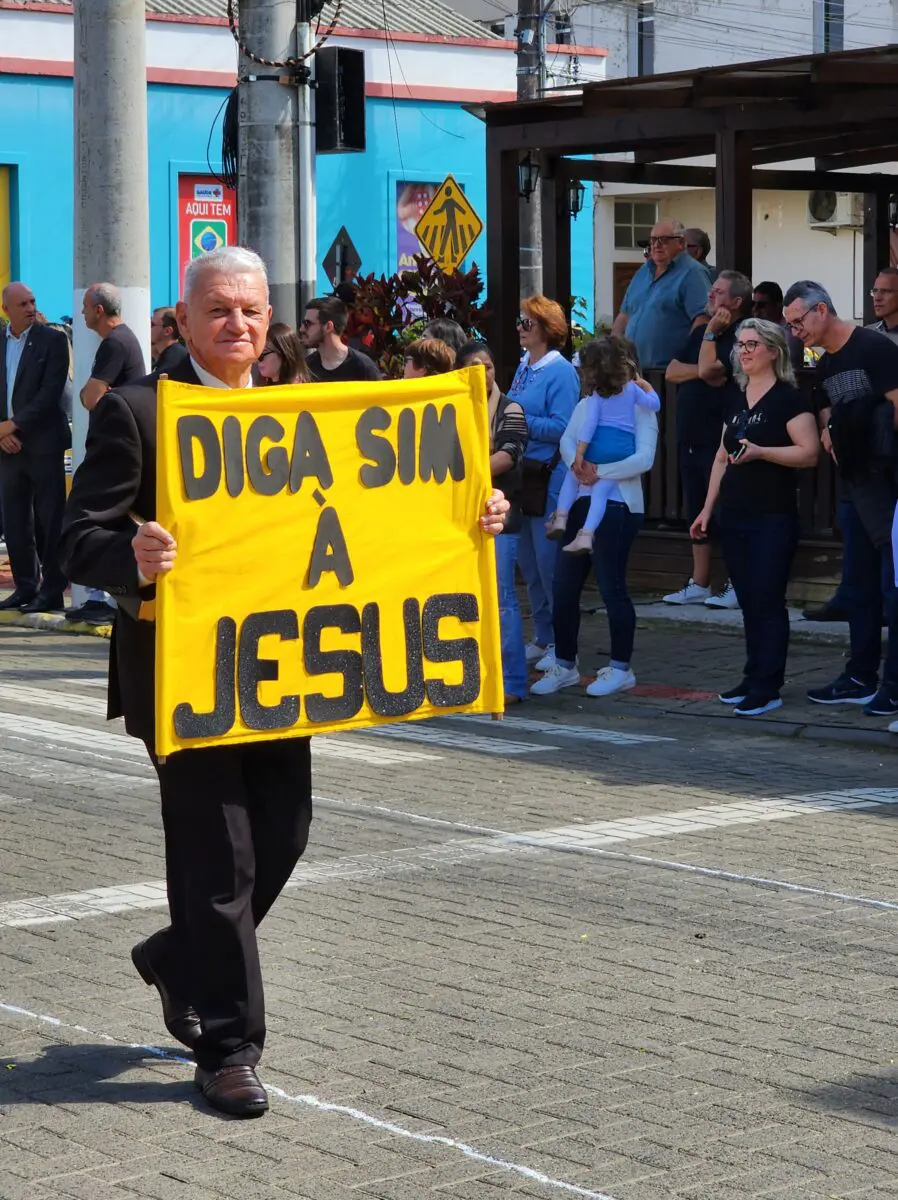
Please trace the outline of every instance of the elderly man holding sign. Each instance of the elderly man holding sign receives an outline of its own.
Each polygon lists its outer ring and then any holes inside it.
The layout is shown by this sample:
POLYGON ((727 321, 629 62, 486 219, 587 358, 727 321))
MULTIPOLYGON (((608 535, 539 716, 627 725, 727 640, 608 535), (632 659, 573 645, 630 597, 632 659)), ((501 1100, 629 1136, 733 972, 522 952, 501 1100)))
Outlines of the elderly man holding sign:
MULTIPOLYGON (((440 711, 499 707, 502 681, 494 682, 495 595, 480 589, 467 564, 490 559, 489 536, 501 532, 509 502, 489 488, 488 459, 464 406, 446 403, 446 380, 457 379, 456 393, 482 399, 482 382, 461 374, 407 384, 350 384, 340 404, 316 402, 316 386, 251 391, 251 367, 263 350, 271 313, 265 264, 250 250, 228 246, 191 263, 176 315, 190 355, 163 383, 155 374, 103 396, 92 416, 85 459, 74 480, 63 532, 63 562, 71 580, 108 591, 120 600, 110 653, 109 717, 124 715, 127 732, 145 741, 160 781, 170 924, 133 948, 132 959, 143 980, 158 989, 168 1032, 195 1052, 197 1086, 215 1108, 243 1118, 262 1114, 269 1104, 255 1071, 265 1039, 264 999, 255 930, 290 877, 306 845, 312 812, 309 733, 440 711), (424 497, 444 559, 423 582, 406 574, 402 592, 377 591, 377 560, 396 573, 385 547, 404 548, 402 529, 381 528, 388 513, 399 514, 420 547, 418 496, 424 497), (433 595, 434 579, 468 581, 433 595), (440 622, 471 635, 449 640, 440 622), (398 670, 407 686, 393 690, 398 670)), ((428 562, 409 554, 422 576, 428 562)))

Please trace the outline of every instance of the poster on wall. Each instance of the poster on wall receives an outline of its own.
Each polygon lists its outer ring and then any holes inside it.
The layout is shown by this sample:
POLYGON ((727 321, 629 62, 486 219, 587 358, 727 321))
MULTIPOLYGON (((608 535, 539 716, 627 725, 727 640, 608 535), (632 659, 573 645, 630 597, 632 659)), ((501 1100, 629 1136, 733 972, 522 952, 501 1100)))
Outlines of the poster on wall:
POLYGON ((183 291, 184 271, 191 260, 227 245, 235 244, 237 237, 237 219, 236 192, 224 185, 212 175, 193 175, 181 174, 178 180, 179 296, 183 291))
POLYGON ((0 291, 11 281, 12 265, 11 228, 10 213, 10 169, 5 166, 0 166, 0 291))
POLYGON ((396 225, 397 271, 414 270, 414 255, 425 253, 415 232, 416 226, 427 209, 440 186, 440 182, 413 182, 397 181, 396 186, 396 225))

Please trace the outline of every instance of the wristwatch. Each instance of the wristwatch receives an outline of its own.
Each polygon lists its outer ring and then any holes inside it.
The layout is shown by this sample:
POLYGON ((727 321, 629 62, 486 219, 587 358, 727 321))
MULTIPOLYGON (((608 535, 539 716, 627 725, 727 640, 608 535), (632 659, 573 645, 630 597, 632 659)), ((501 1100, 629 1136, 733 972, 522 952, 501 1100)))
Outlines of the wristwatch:
POLYGON ((716 331, 707 330, 703 334, 703 341, 713 342, 716 341, 717 335, 716 331))

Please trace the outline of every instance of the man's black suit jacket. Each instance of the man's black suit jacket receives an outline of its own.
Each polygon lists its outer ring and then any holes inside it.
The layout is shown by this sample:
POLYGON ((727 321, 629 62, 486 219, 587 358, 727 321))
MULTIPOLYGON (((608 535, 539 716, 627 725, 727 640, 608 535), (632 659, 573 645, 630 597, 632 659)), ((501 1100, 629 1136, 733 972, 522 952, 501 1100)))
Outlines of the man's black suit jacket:
MULTIPOLYGON (((66 575, 72 582, 106 591, 120 600, 110 648, 108 718, 124 715, 127 732, 147 742, 154 742, 155 624, 135 617, 139 601, 155 597, 155 587, 140 588, 132 544, 136 528, 129 511, 148 521, 156 518, 156 415, 158 375, 154 374, 105 394, 92 412, 84 460, 76 472, 63 523, 61 558, 66 575)), ((188 358, 168 375, 173 381, 201 384, 188 358)))
POLYGON ((64 410, 63 397, 68 378, 69 348, 67 336, 63 332, 35 323, 31 328, 18 365, 11 397, 8 393, 6 370, 6 336, 0 336, 0 420, 15 419, 23 451, 37 454, 62 452, 71 446, 71 430, 64 410))

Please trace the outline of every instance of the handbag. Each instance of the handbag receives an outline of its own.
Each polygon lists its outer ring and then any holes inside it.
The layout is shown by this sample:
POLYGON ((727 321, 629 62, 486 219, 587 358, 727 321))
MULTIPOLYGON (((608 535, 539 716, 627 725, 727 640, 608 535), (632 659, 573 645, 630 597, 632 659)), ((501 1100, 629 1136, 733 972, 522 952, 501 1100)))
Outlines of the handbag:
POLYGON ((525 457, 522 461, 522 480, 520 494, 521 513, 530 517, 542 517, 546 515, 549 483, 552 473, 560 460, 560 451, 556 450, 551 460, 544 462, 525 457))

